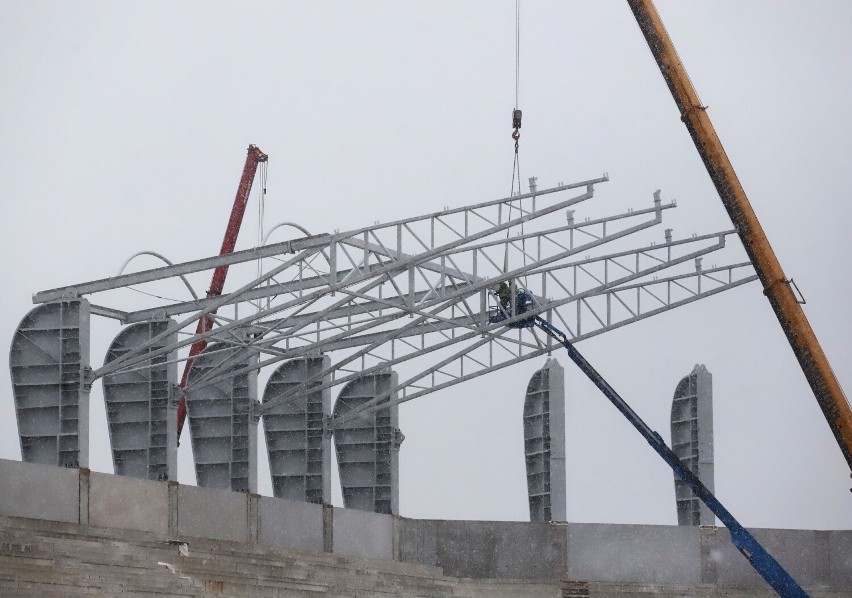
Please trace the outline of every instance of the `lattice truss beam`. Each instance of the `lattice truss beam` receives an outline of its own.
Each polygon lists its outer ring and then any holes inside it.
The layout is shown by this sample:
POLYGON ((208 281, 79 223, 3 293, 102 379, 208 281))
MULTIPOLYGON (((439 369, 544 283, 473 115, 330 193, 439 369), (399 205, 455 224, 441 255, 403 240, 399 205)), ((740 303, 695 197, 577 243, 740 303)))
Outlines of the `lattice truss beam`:
POLYGON ((674 202, 664 204, 656 193, 652 206, 603 217, 574 219, 575 206, 593 198, 596 186, 608 180, 607 176, 469 206, 348 231, 306 237, 249 250, 36 293, 34 303, 92 294, 210 270, 218 266, 260 263, 259 275, 227 295, 161 305, 132 312, 95 304, 91 312, 130 323, 171 316, 177 321, 161 334, 91 373, 91 379, 145 368, 152 357, 166 354, 171 361, 185 361, 188 347, 201 338, 218 341, 233 356, 191 381, 195 389, 244 372, 229 361, 242 359, 235 346, 258 356, 258 368, 307 355, 332 354, 329 367, 263 407, 266 412, 306 391, 341 385, 362 375, 409 362, 417 373, 400 381, 396 387, 346 416, 339 423, 388 404, 391 395, 398 404, 552 351, 552 341, 533 328, 510 327, 538 314, 565 330, 576 342, 756 280, 748 261, 704 269, 702 258, 725 247, 730 230, 675 240, 667 228, 664 242, 627 246, 634 235, 661 224, 664 212, 677 206, 674 202), (493 293, 502 281, 527 290, 534 300, 523 315, 505 310, 493 293), (202 335, 193 334, 198 319, 213 316, 218 325, 202 335), (162 344, 174 332, 181 332, 178 342, 162 344), (216 314, 230 305, 233 318, 216 314), (493 323, 499 311, 504 320, 493 323))

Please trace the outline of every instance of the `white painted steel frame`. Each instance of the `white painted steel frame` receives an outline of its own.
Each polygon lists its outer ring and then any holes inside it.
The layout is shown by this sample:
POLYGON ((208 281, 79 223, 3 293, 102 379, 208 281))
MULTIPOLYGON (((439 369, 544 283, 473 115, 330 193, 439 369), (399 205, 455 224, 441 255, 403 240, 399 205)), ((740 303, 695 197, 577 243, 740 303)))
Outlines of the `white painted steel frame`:
MULTIPOLYGON (((551 351, 553 342, 530 331, 508 327, 536 314, 555 321, 575 342, 749 282, 747 262, 702 269, 699 258, 725 247, 726 231, 672 242, 668 229, 665 242, 596 256, 585 254, 661 223, 663 211, 676 207, 674 203, 663 205, 657 193, 652 207, 595 219, 575 220, 573 206, 593 197, 595 185, 607 181, 607 176, 573 184, 329 235, 317 235, 242 252, 36 293, 34 301, 92 293, 263 258, 280 262, 237 290, 225 295, 129 312, 101 305, 93 312, 130 322, 179 314, 190 314, 147 343, 90 373, 89 381, 116 372, 144 368, 147 359, 185 348, 202 338, 217 342, 221 353, 241 348, 256 355, 256 363, 235 369, 226 354, 218 366, 192 378, 190 391, 221 383, 225 378, 291 359, 324 353, 346 353, 327 367, 262 407, 266 412, 289 401, 310 386, 325 390, 391 366, 438 351, 457 350, 391 389, 400 403, 551 351), (498 282, 517 282, 535 296, 530 311, 521 315, 503 310, 504 321, 489 323, 501 307, 491 296, 498 282), (218 308, 258 301, 255 313, 231 319, 216 315, 218 326, 200 335, 188 335, 167 346, 153 347, 164 338, 189 327, 218 308), (568 209, 568 224, 541 230, 542 218, 568 209), (654 276, 693 259, 696 270, 659 279, 654 276), (564 200, 552 194, 572 189, 585 190, 564 200)), ((367 412, 387 397, 377 397, 344 417, 367 412)))

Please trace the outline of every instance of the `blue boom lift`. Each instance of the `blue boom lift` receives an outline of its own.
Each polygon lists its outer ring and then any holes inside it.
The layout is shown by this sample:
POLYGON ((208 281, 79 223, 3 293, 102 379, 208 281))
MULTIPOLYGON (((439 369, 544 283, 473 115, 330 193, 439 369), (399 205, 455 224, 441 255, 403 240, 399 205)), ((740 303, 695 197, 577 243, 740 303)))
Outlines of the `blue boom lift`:
POLYGON ((530 309, 534 302, 532 295, 524 289, 515 289, 514 305, 508 300, 505 291, 500 295, 501 305, 489 312, 489 323, 496 323, 509 319, 507 326, 515 328, 538 328, 565 347, 570 358, 642 436, 660 456, 730 531, 732 541, 753 567, 779 595, 785 598, 807 597, 807 594, 771 554, 744 528, 699 479, 677 456, 665 443, 662 437, 650 428, 577 350, 563 332, 541 317, 536 315, 516 320, 514 316, 521 315, 530 309))

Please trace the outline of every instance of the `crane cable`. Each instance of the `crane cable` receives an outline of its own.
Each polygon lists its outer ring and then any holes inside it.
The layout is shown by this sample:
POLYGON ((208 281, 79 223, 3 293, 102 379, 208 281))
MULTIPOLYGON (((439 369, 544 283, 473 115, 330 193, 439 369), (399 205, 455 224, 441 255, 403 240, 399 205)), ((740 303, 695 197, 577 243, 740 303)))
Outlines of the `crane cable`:
MULTIPOLYGON (((514 153, 510 196, 521 195, 521 178, 519 156, 519 142, 522 117, 522 112, 519 108, 520 51, 520 0, 515 0, 515 102, 512 117, 512 123, 513 131, 511 136, 514 141, 514 153), (517 179, 517 189, 515 184, 517 179)), ((508 227, 504 255, 504 273, 509 271, 509 240, 512 227, 508 227)), ((522 238, 522 255, 526 267, 526 261, 525 240, 522 238)), ((519 211, 523 216, 523 201, 519 200, 519 211)), ((513 208, 511 201, 509 207, 509 220, 511 220, 513 208)), ((523 221, 521 224, 521 234, 523 238, 524 232, 523 221)), ((511 281, 507 281, 510 287, 514 286, 511 281)))
MULTIPOLYGON (((262 247, 265 235, 264 232, 265 206, 267 187, 267 173, 268 161, 264 161, 259 164, 259 169, 260 187, 258 193, 259 197, 258 206, 258 228, 257 247, 262 247)), ((257 280, 262 276, 262 258, 258 258, 257 263, 257 280)), ((258 313, 262 308, 262 299, 258 298, 255 305, 258 313)), ((267 285, 270 283, 267 280, 267 285)))

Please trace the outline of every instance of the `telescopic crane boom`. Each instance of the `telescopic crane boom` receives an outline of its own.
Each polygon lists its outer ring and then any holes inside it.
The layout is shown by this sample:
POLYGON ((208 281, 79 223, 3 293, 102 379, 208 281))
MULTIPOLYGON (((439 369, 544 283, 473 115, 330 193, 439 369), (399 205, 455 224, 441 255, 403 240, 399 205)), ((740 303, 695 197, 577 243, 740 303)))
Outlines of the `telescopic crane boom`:
MULTIPOLYGON (((268 160, 268 156, 255 145, 249 145, 242 175, 239 184, 219 255, 223 256, 232 253, 235 247, 255 175, 259 164, 268 160)), ((228 265, 217 267, 214 271, 210 287, 207 293, 208 298, 221 296, 228 271, 228 265)), ((186 361, 180 387, 185 388, 187 383, 190 370, 195 357, 206 347, 207 341, 203 339, 196 342, 191 346, 189 356, 186 361)), ((186 416, 186 396, 181 396, 178 408, 177 434, 179 438, 186 416)), ((196 331, 197 335, 208 331, 212 328, 214 311, 199 320, 196 331)))
POLYGON ((764 288, 764 291, 797 358, 805 376, 851 470, 852 468, 852 410, 804 313, 763 230, 729 159, 673 45, 652 0, 627 0, 630 7, 680 111, 681 118, 688 130, 764 288))

